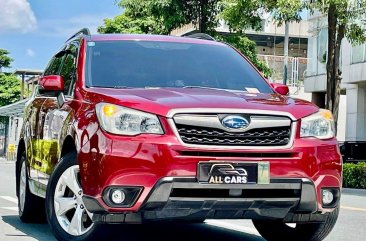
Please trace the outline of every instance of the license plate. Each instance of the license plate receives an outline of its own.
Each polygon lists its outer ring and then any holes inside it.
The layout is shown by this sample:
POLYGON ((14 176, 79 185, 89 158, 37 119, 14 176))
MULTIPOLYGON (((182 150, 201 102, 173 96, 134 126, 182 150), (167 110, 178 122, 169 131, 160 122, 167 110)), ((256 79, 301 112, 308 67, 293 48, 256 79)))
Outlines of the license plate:
POLYGON ((217 184, 256 184, 258 181, 258 163, 229 163, 215 162, 217 163, 211 162, 203 162, 198 164, 198 179, 200 183, 217 184))

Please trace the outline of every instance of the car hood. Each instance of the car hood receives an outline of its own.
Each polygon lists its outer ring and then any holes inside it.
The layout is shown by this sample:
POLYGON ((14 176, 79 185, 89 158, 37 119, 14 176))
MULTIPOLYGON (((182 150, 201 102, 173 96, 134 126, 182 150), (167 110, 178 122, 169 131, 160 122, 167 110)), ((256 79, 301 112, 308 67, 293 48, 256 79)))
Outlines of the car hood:
POLYGON ((204 109, 219 108, 276 111, 290 113, 296 120, 311 114, 317 112, 319 108, 311 103, 303 100, 291 98, 277 94, 250 93, 242 92, 238 92, 216 89, 192 88, 178 88, 122 89, 98 88, 88 88, 88 99, 92 102, 106 102, 116 104, 135 109, 156 114, 162 116, 167 116, 170 111, 177 109, 193 109, 191 108, 204 109))

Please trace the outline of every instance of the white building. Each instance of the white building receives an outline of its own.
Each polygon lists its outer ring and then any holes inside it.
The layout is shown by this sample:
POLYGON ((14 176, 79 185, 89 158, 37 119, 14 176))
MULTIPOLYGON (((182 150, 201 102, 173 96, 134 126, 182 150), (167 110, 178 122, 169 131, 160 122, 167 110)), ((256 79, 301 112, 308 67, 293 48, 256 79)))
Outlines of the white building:
MULTIPOLYGON (((366 160, 366 152, 361 148, 366 148, 366 44, 353 46, 345 38, 342 43, 341 52, 341 60, 342 80, 341 84, 342 92, 347 96, 341 96, 341 101, 346 98, 345 106, 340 105, 340 115, 340 119, 343 112, 346 117, 345 124, 345 140, 348 146, 348 153, 358 159, 366 160), (361 152, 365 154, 360 156, 361 152)), ((307 75, 304 84, 306 92, 311 92, 313 102, 321 106, 325 104, 325 95, 327 86, 326 75, 327 45, 327 17, 318 13, 309 16, 309 31, 310 35, 308 45, 308 60, 307 75)), ((339 118, 339 125, 341 125, 341 121, 339 118)))

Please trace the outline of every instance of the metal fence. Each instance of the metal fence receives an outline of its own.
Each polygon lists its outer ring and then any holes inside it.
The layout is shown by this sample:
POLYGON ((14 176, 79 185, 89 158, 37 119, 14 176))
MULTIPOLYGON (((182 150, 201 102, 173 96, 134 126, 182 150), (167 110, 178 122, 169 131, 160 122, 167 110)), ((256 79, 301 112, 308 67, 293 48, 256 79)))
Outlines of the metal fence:
MULTIPOLYGON (((299 57, 288 57, 288 61, 287 82, 289 86, 298 87, 303 86, 303 82, 305 77, 307 67, 308 59, 299 57)), ((258 55, 259 59, 263 60, 267 65, 267 66, 271 68, 273 72, 270 78, 273 82, 278 82, 282 83, 284 74, 284 62, 285 58, 284 56, 266 55, 258 55)))

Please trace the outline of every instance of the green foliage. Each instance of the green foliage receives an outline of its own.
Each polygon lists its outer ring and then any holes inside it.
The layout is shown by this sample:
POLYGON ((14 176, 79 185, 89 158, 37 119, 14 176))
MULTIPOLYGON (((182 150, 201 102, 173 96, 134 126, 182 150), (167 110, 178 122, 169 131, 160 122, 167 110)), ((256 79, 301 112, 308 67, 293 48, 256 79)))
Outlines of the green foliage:
POLYGON ((301 0, 279 0, 275 1, 262 0, 263 2, 267 2, 271 3, 267 5, 267 11, 271 12, 273 17, 277 22, 281 24, 287 21, 291 22, 292 21, 300 21, 301 19, 301 15, 300 17, 301 10, 305 8, 305 2, 301 0))
POLYGON ((248 38, 244 36, 236 35, 228 35, 226 36, 217 36, 217 38, 224 42, 228 43, 237 49, 249 59, 258 69, 260 71, 264 74, 265 77, 269 77, 272 73, 272 71, 263 61, 258 58, 256 47, 256 43, 248 38))
MULTIPOLYGON (((0 107, 3 106, 13 103, 19 100, 21 91, 21 84, 20 80, 16 78, 17 77, 11 74, 3 73, 0 71, 0 103, 0 107)), ((1 49, 0 50, 0 70, 1 70, 2 67, 9 68, 13 59, 9 57, 9 53, 7 50, 1 49)))
POLYGON ((219 4, 220 0, 192 0, 188 1, 174 0, 120 0, 117 5, 125 10, 122 14, 112 19, 106 19, 104 22, 104 26, 98 27, 98 32, 105 33, 143 33, 168 34, 175 29, 189 23, 193 23, 197 26, 199 31, 205 33, 214 33, 215 29, 218 25, 219 20, 217 16, 221 9, 219 4))
POLYGON ((263 13, 264 12, 259 10, 263 7, 261 1, 247 0, 226 0, 222 2, 223 10, 220 15, 225 21, 228 25, 231 30, 242 33, 246 28, 251 28, 255 30, 261 30, 262 26, 262 22, 261 18, 263 13), (259 11, 255 11, 256 8, 259 11))
POLYGON ((0 71, 1 73, 1 68, 6 68, 10 67, 11 63, 14 60, 8 56, 9 54, 9 52, 8 51, 4 49, 0 49, 0 71))
POLYGON ((144 17, 135 18, 130 16, 127 12, 117 16, 112 19, 104 19, 104 25, 99 27, 98 30, 99 33, 131 33, 140 34, 144 33, 146 34, 150 33, 159 34, 163 34, 165 33, 157 21, 153 18, 148 16, 144 17))
MULTIPOLYGON (((262 61, 257 58, 256 43, 245 37, 237 35, 223 36, 218 36, 214 29, 218 26, 220 17, 226 15, 220 15, 227 8, 231 7, 235 0, 192 0, 188 1, 174 0, 121 0, 117 4, 125 10, 122 14, 112 19, 108 19, 104 20, 104 25, 98 28, 99 33, 141 33, 168 34, 173 30, 189 23, 193 23, 197 25, 200 32, 216 35, 218 39, 229 43, 238 49, 251 60, 251 61, 267 78, 272 73, 271 69, 262 61)), ((258 30, 261 25, 261 16, 258 11, 251 11, 258 8, 257 2, 252 0, 243 1, 241 10, 245 9, 245 13, 251 14, 246 18, 250 22, 250 27, 254 27, 258 30), (249 5, 251 10, 246 9, 249 5)), ((245 25, 244 22, 238 22, 236 25, 247 28, 249 25, 245 25)), ((234 12, 239 17, 243 17, 243 12, 234 12)), ((234 28, 239 32, 239 27, 234 28)), ((231 8, 233 12, 237 8, 231 8)))
POLYGON ((104 19, 104 25, 98 28, 98 32, 103 33, 128 33, 143 34, 141 33, 150 34, 148 33, 157 34, 168 34, 163 25, 160 19, 154 17, 151 13, 150 1, 144 0, 139 0, 131 1, 125 0, 127 1, 120 1, 118 5, 124 9, 124 12, 120 15, 117 16, 112 19, 104 19))
POLYGON ((20 99, 21 89, 21 83, 19 79, 15 76, 10 74, 0 73, 0 106, 4 106, 15 102, 19 100, 20 99))
MULTIPOLYGON (((215 28, 218 26, 219 20, 217 16, 221 9, 219 3, 222 1, 218 0, 191 0, 187 1, 175 0, 148 0, 148 2, 151 2, 152 15, 157 18, 162 19, 164 25, 166 29, 170 30, 170 31, 181 26, 185 24, 192 23, 198 27, 198 31, 203 33, 207 33, 211 34, 215 32, 215 28)), ((131 1, 133 0, 126 0, 131 1)))
POLYGON ((366 189, 366 163, 357 163, 359 164, 346 163, 343 167, 343 187, 348 188, 353 188, 366 189))
POLYGON ((229 26, 232 31, 241 32, 246 29, 251 28, 255 30, 262 30, 262 17, 267 13, 271 13, 272 18, 280 24, 287 21, 297 21, 301 20, 300 13, 305 6, 303 1, 297 0, 230 0, 222 1, 223 9, 221 16, 229 26))

